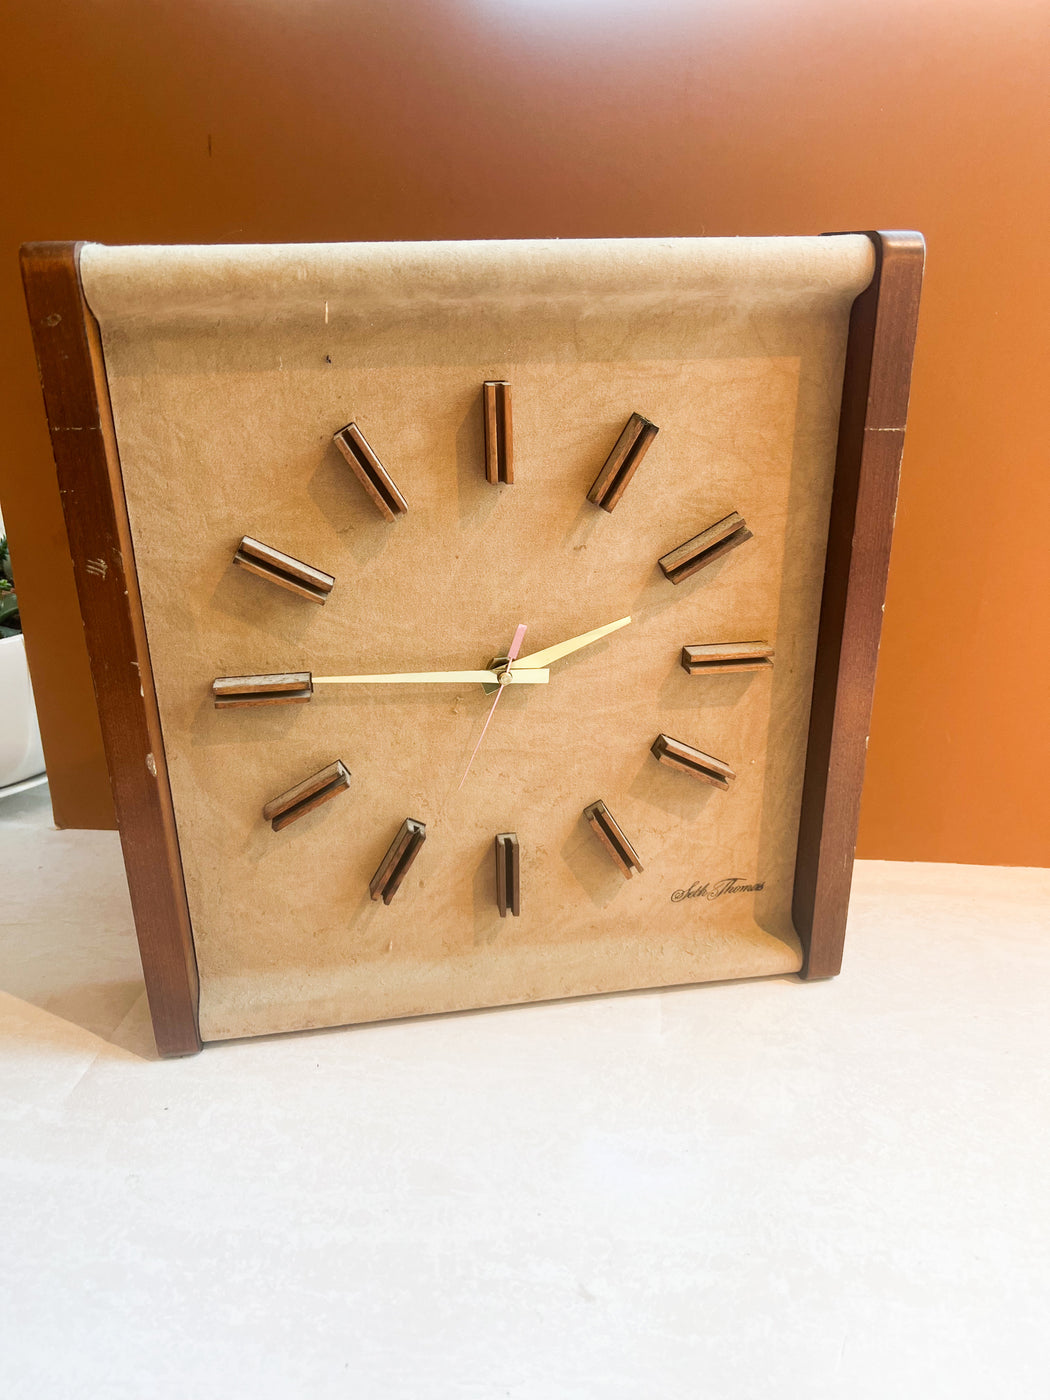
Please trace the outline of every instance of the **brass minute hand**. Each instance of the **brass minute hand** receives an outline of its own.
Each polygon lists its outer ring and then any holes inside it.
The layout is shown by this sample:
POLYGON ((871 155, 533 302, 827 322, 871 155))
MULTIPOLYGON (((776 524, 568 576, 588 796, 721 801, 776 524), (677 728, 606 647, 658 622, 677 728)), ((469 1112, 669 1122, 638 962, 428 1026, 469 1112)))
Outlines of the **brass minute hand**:
POLYGON ((518 676, 509 673, 502 676, 493 670, 471 670, 417 673, 367 674, 343 676, 312 676, 313 684, 357 684, 368 685, 391 684, 460 684, 472 682, 499 685, 510 683, 527 684, 546 684, 549 680, 549 673, 544 667, 538 670, 531 668, 529 674, 518 676))
POLYGON ((512 672, 544 670, 552 663, 588 645, 625 626, 631 622, 631 617, 627 616, 609 624, 592 630, 581 635, 514 661, 511 668, 512 672))

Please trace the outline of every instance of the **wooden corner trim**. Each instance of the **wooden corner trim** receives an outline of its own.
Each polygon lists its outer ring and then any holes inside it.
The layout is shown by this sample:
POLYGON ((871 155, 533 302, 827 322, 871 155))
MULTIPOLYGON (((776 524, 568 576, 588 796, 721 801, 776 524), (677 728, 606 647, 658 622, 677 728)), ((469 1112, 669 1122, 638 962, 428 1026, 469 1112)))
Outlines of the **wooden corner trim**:
POLYGON ((841 963, 903 443, 926 245, 918 232, 866 232, 875 249, 875 271, 869 287, 855 299, 850 317, 803 789, 793 897, 793 917, 804 951, 803 977, 816 978, 836 975, 841 963))
POLYGON ((21 249, 22 275, 82 615, 157 1048, 163 1057, 194 1053, 201 1048, 198 1021, 199 984, 168 773, 111 410, 100 331, 84 297, 79 272, 80 243, 30 243, 21 249))

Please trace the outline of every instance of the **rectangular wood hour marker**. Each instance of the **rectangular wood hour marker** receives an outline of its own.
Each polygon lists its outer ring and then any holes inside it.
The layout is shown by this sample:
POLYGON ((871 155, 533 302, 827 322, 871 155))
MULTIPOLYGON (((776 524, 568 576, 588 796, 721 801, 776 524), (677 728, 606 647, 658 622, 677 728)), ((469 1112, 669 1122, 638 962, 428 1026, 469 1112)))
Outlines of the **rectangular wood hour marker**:
POLYGON ((334 585, 334 577, 248 536, 242 538, 233 559, 234 564, 279 586, 318 603, 324 604, 334 585))
POLYGON ((349 787, 351 774, 341 761, 337 761, 293 787, 268 803, 263 809, 263 818, 271 823, 272 829, 276 832, 296 821, 315 808, 337 796, 349 787))
POLYGON ((606 807, 603 801, 599 800, 584 809, 584 815, 591 825, 597 836, 625 877, 632 878, 634 871, 640 872, 644 869, 633 847, 616 821, 606 807))
POLYGON ((723 643, 683 646, 681 656, 681 666, 689 675, 696 675, 754 671, 769 668, 773 665, 774 648, 765 642, 751 642, 723 643))
POLYGON ((412 819, 406 819, 399 830, 370 882, 370 893, 372 900, 382 899, 385 905, 389 905, 418 853, 425 839, 425 823, 412 819))
POLYGON ((658 427, 638 413, 633 413, 628 421, 588 494, 587 499, 609 512, 614 509, 658 431, 658 427))
POLYGON ((659 559, 659 565, 667 578, 674 584, 680 583, 735 548, 753 537, 744 520, 737 512, 731 514, 659 559))
POLYGON ((517 835, 513 833, 502 833, 495 836, 496 892, 497 905, 501 917, 506 917, 508 912, 514 916, 520 916, 520 853, 517 835))
POLYGON ((304 703, 310 700, 313 694, 312 674, 307 672, 217 678, 211 683, 215 708, 245 707, 272 704, 304 703))
POLYGON ((385 519, 392 521, 398 516, 407 513, 407 503, 356 424, 352 422, 334 434, 335 444, 385 519))
POLYGON ((494 484, 512 484, 514 479, 513 472, 513 448, 511 386, 508 381, 486 381, 483 385, 483 408, 485 451, 485 468, 487 481, 494 484))
POLYGON ((652 744, 651 751, 658 761, 664 764, 724 790, 736 776, 733 770, 723 762, 665 734, 660 734, 652 744))

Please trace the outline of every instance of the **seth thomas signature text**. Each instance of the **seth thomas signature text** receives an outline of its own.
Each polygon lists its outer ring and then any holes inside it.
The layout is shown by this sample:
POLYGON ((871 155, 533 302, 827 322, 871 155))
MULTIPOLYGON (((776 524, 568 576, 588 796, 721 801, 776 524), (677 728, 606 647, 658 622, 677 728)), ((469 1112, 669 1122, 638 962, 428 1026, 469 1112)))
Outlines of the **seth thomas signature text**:
POLYGON ((724 895, 731 894, 758 892, 764 890, 764 882, 747 884, 734 877, 730 877, 713 882, 702 882, 696 881, 687 889, 676 889, 670 896, 673 903, 688 899, 699 898, 714 900, 724 895))

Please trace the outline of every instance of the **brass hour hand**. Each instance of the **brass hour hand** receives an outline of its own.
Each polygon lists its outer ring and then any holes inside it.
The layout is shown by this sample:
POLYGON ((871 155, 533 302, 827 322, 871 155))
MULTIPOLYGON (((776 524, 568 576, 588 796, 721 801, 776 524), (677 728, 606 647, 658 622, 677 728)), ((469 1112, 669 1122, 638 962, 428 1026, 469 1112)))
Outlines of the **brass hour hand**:
POLYGON ((628 616, 616 621, 517 660, 513 664, 512 668, 514 672, 541 670, 553 663, 629 624, 632 619, 628 616))

